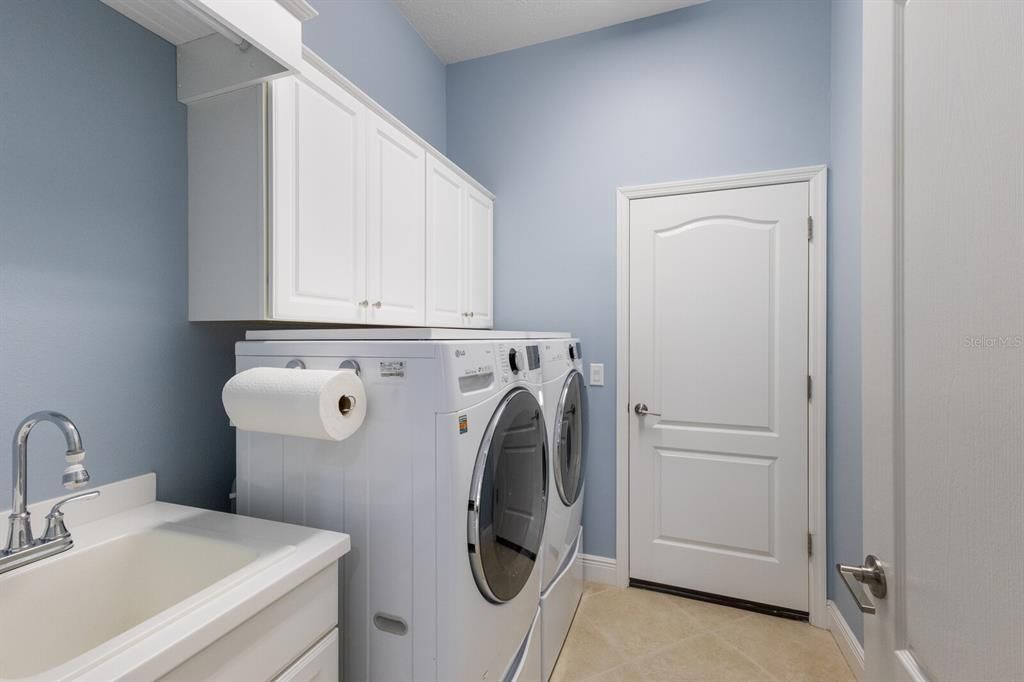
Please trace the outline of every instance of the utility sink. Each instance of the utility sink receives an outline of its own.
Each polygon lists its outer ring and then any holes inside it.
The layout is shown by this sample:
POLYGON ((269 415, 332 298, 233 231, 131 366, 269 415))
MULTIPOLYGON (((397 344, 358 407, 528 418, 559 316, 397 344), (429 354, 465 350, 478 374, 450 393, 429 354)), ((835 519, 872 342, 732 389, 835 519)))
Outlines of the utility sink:
POLYGON ((67 517, 75 542, 73 549, 0 576, 0 679, 156 679, 173 670, 214 641, 338 559, 350 547, 347 535, 157 502, 133 504, 150 496, 139 491, 147 486, 155 491, 155 480, 150 476, 108 486, 91 511, 94 520, 88 519, 86 504, 75 510, 83 518, 67 517))

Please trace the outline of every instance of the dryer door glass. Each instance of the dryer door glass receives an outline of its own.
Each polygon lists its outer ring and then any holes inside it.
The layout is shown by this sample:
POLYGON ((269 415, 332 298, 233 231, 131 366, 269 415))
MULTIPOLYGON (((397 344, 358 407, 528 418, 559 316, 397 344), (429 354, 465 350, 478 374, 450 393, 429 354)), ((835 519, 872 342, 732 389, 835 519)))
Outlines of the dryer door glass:
POLYGON ((564 505, 569 506, 575 503, 583 489, 583 444, 585 404, 585 392, 582 375, 574 369, 567 378, 562 390, 556 412, 556 423, 553 433, 554 465, 554 477, 559 495, 564 505))
POLYGON ((509 601, 519 593, 530 577, 541 545, 547 506, 547 446, 542 408, 534 396, 526 389, 516 388, 503 398, 490 422, 479 451, 474 472, 469 507, 469 553, 475 581, 487 600, 498 603, 509 601))

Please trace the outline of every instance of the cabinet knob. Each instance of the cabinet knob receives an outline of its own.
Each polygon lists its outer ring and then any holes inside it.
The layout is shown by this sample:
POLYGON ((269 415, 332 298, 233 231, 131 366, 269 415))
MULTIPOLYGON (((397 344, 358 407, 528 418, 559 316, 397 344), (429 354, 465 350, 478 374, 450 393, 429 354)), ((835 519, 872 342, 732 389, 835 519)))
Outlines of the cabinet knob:
POLYGON ((367 307, 369 304, 368 300, 363 300, 359 302, 359 306, 363 307, 367 307))
POLYGON ((373 303, 373 307, 378 309, 381 308, 382 304, 382 302, 381 301, 377 301, 373 303))
POLYGON ((471 318, 473 318, 475 313, 471 312, 467 315, 471 318))

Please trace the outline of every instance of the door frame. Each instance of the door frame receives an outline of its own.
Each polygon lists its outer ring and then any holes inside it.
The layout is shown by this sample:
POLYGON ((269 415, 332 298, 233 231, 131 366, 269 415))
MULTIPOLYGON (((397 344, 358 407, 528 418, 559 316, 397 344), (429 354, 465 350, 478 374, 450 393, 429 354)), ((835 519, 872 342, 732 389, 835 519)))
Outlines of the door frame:
POLYGON ((808 559, 809 579, 809 618, 812 625, 827 629, 826 485, 827 233, 827 167, 822 165, 795 168, 685 181, 623 187, 617 188, 617 342, 616 365, 616 482, 616 583, 624 588, 629 583, 629 419, 629 201, 638 199, 801 182, 807 182, 809 190, 809 212, 813 229, 808 255, 808 370, 813 388, 808 404, 808 528, 813 549, 808 559))

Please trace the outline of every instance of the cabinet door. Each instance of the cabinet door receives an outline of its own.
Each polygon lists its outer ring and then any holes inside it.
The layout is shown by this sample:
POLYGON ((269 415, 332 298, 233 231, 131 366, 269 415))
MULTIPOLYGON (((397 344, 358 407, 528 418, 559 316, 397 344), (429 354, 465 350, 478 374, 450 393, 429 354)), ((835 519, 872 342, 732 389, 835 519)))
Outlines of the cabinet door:
POLYGON ((425 150, 415 141, 373 113, 368 116, 367 153, 367 286, 370 302, 368 323, 422 326, 425 320, 425 195, 426 175, 425 150))
POLYGON ((465 238, 464 217, 467 209, 466 202, 465 182, 435 158, 429 157, 427 161, 426 232, 426 322, 427 326, 456 327, 462 326, 469 320, 464 291, 465 272, 464 263, 465 238))
POLYGON ((466 255, 466 310, 469 314, 469 324, 474 327, 489 328, 493 326, 493 201, 472 187, 467 187, 467 210, 465 233, 466 246, 464 251, 466 255))
POLYGON ((295 77, 277 79, 271 84, 270 153, 268 161, 271 190, 271 288, 269 315, 271 319, 335 322, 362 322, 365 318, 365 256, 364 118, 366 114, 361 104, 340 90, 328 94, 295 77))

